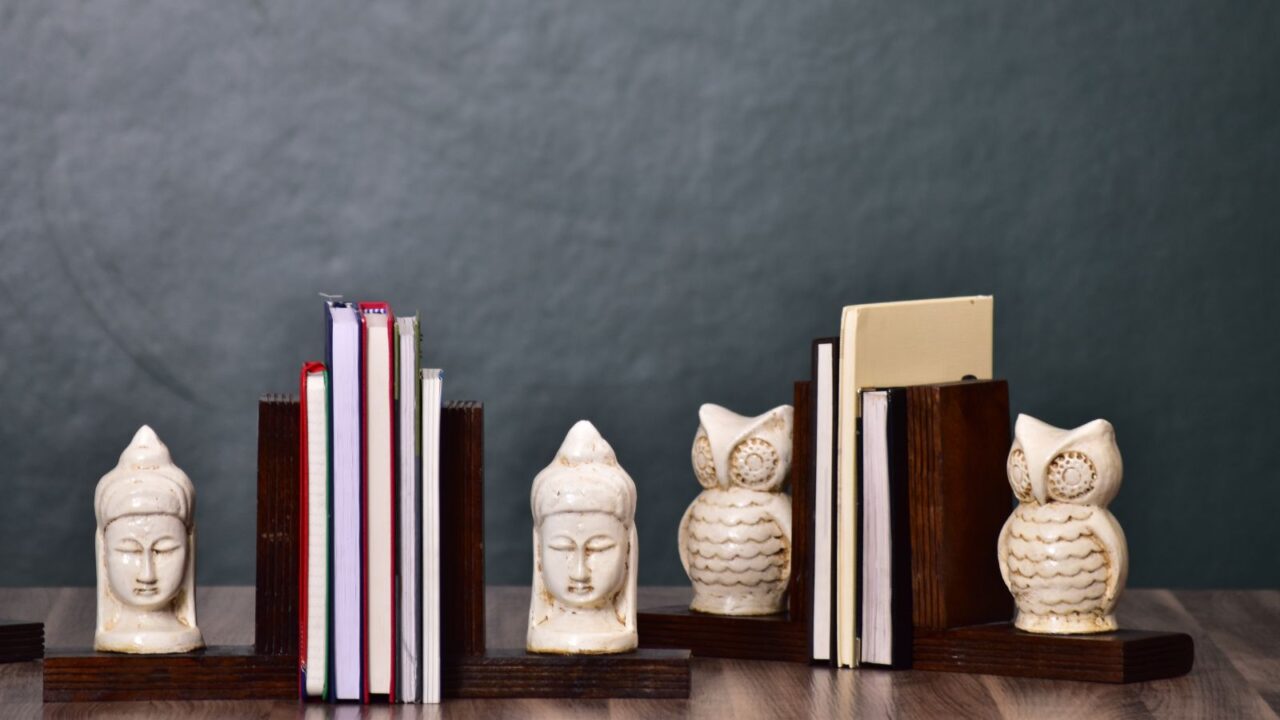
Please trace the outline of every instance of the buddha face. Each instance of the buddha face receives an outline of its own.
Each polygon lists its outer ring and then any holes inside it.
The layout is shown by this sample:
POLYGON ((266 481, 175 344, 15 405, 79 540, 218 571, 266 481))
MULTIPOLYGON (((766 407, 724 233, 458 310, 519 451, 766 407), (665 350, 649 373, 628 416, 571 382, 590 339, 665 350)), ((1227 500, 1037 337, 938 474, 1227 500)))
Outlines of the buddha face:
POLYGON ((541 572, 546 588, 562 604, 577 609, 603 606, 621 589, 626 575, 629 552, 627 528, 617 517, 605 512, 561 512, 543 518, 539 528, 541 572))
POLYGON ((108 580, 111 591, 121 602, 144 611, 163 608, 169 604, 182 586, 186 569, 187 551, 187 529, 178 517, 165 514, 126 515, 108 523, 104 535, 108 580))

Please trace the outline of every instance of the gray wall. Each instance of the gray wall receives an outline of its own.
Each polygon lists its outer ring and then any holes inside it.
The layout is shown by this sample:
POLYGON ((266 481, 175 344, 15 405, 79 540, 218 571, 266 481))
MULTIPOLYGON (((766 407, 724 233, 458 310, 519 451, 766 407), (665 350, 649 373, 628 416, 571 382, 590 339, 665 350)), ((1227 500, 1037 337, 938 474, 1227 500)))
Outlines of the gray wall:
POLYGON ((528 582, 530 564, 528 486, 576 418, 594 419, 639 484, 643 583, 684 583, 675 551, 675 524, 698 488, 687 461, 699 403, 712 400, 751 414, 790 399, 791 381, 808 376, 809 340, 836 332, 842 304, 971 293, 996 295, 996 372, 1010 380, 1014 408, 1066 426, 1102 416, 1115 422, 1128 473, 1114 509, 1130 538, 1134 586, 1274 586, 1280 583, 1280 485, 1273 460, 1280 352, 1275 325, 1280 188, 1280 5, 1200 2, 781 3, 762 0, 611 2, 4 2, 0 10, 0 321, 0 582, 11 585, 92 583, 92 489, 140 424, 152 423, 198 486, 201 582, 252 583, 256 396, 294 389, 300 362, 323 356, 321 291, 423 312, 426 361, 447 369, 446 396, 487 402, 487 544, 490 582, 528 582))

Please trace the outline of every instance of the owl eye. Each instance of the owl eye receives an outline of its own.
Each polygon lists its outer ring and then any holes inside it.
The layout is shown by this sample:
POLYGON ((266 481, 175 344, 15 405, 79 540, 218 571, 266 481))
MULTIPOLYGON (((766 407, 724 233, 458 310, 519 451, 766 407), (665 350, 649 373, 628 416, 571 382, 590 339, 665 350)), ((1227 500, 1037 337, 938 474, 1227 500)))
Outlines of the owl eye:
POLYGON ((779 463, 779 457, 775 448, 763 438, 753 437, 742 442, 734 450, 730 459, 730 475, 735 484, 750 488, 759 488, 770 484, 779 463))
POLYGON ((1007 473, 1010 484, 1020 502, 1030 502, 1034 499, 1029 472, 1024 452, 1021 448, 1014 448, 1010 453, 1007 462, 1007 473))
POLYGON ((1049 493, 1054 499, 1069 500, 1081 497, 1092 490, 1096 484, 1097 474, 1092 461, 1082 453, 1071 451, 1057 455, 1050 464, 1047 476, 1049 493))
POLYGON ((705 488, 710 489, 717 487, 717 481, 715 465, 709 440, 701 429, 696 437, 692 450, 692 461, 696 477, 701 485, 705 488))

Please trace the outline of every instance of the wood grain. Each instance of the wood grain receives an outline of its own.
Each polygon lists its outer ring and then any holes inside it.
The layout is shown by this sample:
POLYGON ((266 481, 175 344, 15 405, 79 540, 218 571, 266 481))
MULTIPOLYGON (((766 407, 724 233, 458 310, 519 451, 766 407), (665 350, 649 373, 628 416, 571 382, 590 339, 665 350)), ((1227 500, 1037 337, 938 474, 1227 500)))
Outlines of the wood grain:
POLYGON ((999 533, 1011 509, 1012 494, 1005 477, 1005 460, 1008 452, 1010 432, 1007 382, 999 380, 914 386, 907 389, 908 419, 908 485, 910 537, 912 560, 913 625, 917 628, 941 629, 1000 621, 1012 617, 1013 601, 1002 581, 995 555, 999 533))
POLYGON ((652 608, 638 614, 638 623, 641 647, 654 648, 686 648, 699 657, 723 657, 759 660, 776 660, 807 663, 810 658, 807 626, 784 615, 743 617, 719 616, 691 611, 686 604, 652 608))
POLYGON ((125 701, 134 700, 269 699, 288 699, 297 697, 297 666, 295 657, 284 655, 262 655, 249 646, 215 646, 191 653, 170 655, 134 655, 95 652, 91 650, 61 650, 49 652, 45 657, 43 672, 43 697, 45 702, 125 701))
POLYGON ((296 397, 281 395, 264 395, 259 401, 258 424, 257 551, 256 559, 255 648, 261 654, 297 657, 299 644, 299 611, 300 465, 300 403, 296 397))
POLYGON ((645 649, 617 655, 539 655, 512 649, 487 651, 483 656, 454 658, 445 666, 443 685, 446 696, 464 698, 687 698, 690 690, 689 654, 688 650, 661 650, 645 649))
POLYGON ((1190 671, 1194 657, 1192 638, 1187 634, 1128 630, 1092 635, 1065 636, 1024 633, 1006 622, 941 630, 916 628, 914 640, 914 669, 1113 683, 1128 683, 1181 676, 1190 671))
MULTIPOLYGON (((482 656, 485 650, 484 503, 484 409, 481 403, 469 401, 455 401, 444 404, 441 419, 440 513, 442 654, 445 658, 482 656)), ((445 660, 446 667, 452 660, 445 660)))
POLYGON ((811 385, 810 381, 795 381, 793 389, 793 409, 792 465, 790 471, 790 482, 792 506, 792 522, 791 575, 788 586, 788 605, 790 620, 804 624, 805 643, 811 648, 812 579, 809 574, 809 559, 812 553, 814 516, 812 493, 813 463, 811 385))
MULTIPOLYGON (((865 717, 1101 718, 1200 717, 1276 718, 1267 698, 1280 694, 1273 640, 1280 632, 1280 594, 1273 591, 1167 591, 1132 589, 1121 598, 1118 615, 1122 626, 1143 626, 1189 633, 1196 644, 1196 662, 1188 676, 1124 685, 918 671, 836 670, 803 664, 708 658, 691 660, 691 693, 689 699, 522 699, 512 700, 452 699, 439 706, 360 706, 278 701, 182 701, 41 704, 41 662, 0 664, 0 718, 180 717, 186 720, 239 717, 277 718, 477 718, 700 718, 865 717)), ((93 588, 0 588, 0 615, 44 622, 49 645, 88 645, 93 641, 93 588)), ((254 589, 249 587, 203 587, 198 590, 199 618, 206 640, 213 644, 250 644, 253 639, 254 589)), ((493 647, 519 646, 523 641, 530 590, 526 587, 488 587, 487 641, 493 647)), ((688 603, 689 587, 640 587, 642 606, 688 603)))

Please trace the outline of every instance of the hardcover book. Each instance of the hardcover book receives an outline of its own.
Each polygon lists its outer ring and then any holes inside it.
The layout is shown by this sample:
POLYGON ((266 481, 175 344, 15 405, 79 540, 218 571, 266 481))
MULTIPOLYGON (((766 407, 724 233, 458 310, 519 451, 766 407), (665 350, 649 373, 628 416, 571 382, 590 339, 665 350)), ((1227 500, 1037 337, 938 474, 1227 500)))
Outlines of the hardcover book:
POLYGON ((399 523, 399 558, 397 579, 400 595, 398 605, 398 664, 397 701, 410 703, 420 701, 422 684, 421 657, 423 640, 420 596, 422 585, 422 550, 420 449, 419 386, 419 332, 418 317, 396 318, 396 378, 399 487, 398 507, 399 523))
POLYGON ((442 372, 438 369, 423 369, 421 373, 421 436, 423 476, 421 514, 423 564, 421 606, 423 649, 423 686, 422 701, 426 703, 440 703, 442 690, 441 641, 441 567, 440 520, 441 506, 440 480, 442 384, 442 372))
POLYGON ((300 568, 299 668, 303 697, 325 697, 327 688, 329 586, 329 504, 330 462, 328 440, 329 415, 328 408, 328 373, 323 363, 309 362, 303 366, 301 375, 300 468, 300 568))
POLYGON ((863 391, 862 396, 862 471, 860 480, 862 561, 861 566, 861 663, 900 668, 911 666, 912 591, 907 462, 907 405, 905 388, 863 391))
POLYGON ((330 372, 330 392, 331 426, 329 442, 332 452, 332 603, 332 641, 330 651, 331 700, 359 700, 362 696, 361 660, 363 656, 362 608, 361 477, 361 412, 360 323, 355 305, 330 301, 327 305, 327 341, 326 364, 330 372))
POLYGON ((813 417, 811 421, 813 470, 810 478, 813 513, 813 537, 807 571, 812 585, 811 631, 813 660, 825 662, 832 660, 833 626, 832 622, 833 594, 833 555, 835 544, 835 453, 836 395, 836 354, 838 350, 838 338, 828 338, 813 341, 813 380, 811 385, 813 417))
POLYGON ((395 453, 393 380, 393 319, 387 303, 359 303, 362 331, 363 506, 364 612, 365 649, 364 698, 367 702, 372 695, 394 697, 394 680, 397 649, 395 640, 396 594, 394 570, 396 564, 395 541, 395 453))

